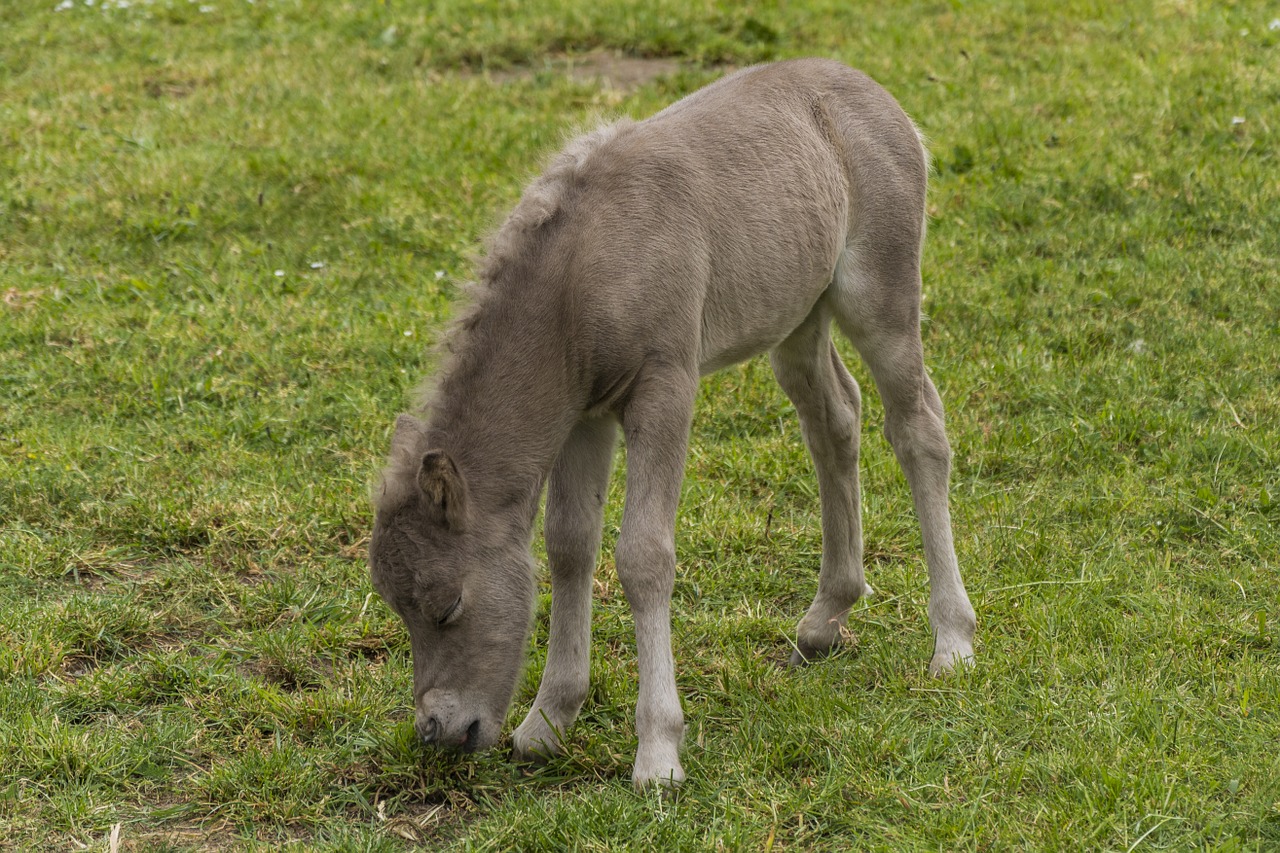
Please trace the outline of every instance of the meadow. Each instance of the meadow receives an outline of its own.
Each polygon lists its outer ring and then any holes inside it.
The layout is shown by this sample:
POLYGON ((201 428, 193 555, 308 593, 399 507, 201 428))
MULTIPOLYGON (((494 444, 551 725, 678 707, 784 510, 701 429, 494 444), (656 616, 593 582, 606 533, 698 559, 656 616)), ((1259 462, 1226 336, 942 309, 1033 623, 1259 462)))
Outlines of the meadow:
POLYGON ((1280 850, 1280 5, 1261 2, 753 2, 440 0, 432 3, 295 0, 44 0, 0 5, 0 847, 27 850, 1035 850, 1280 850), (801 671, 780 667, 816 583, 820 544, 816 486, 794 413, 761 358, 706 379, 699 402, 681 507, 673 630, 690 781, 674 796, 633 794, 635 668, 633 626, 612 564, 622 493, 615 474, 596 584, 591 695, 562 757, 541 768, 512 764, 509 739, 542 675, 549 597, 543 556, 531 654, 502 743, 490 754, 456 757, 423 751, 412 734, 410 649, 403 626, 371 589, 364 555, 372 522, 369 494, 397 413, 408 409, 485 242, 526 182, 571 133, 613 116, 644 117, 737 66, 798 55, 832 56, 867 71, 895 94, 929 138, 934 164, 924 276, 925 357, 948 409, 957 554, 978 616, 977 666, 933 680, 920 535, 871 380, 849 345, 840 343, 865 396, 862 480, 868 579, 878 593, 856 605, 845 650, 801 671))

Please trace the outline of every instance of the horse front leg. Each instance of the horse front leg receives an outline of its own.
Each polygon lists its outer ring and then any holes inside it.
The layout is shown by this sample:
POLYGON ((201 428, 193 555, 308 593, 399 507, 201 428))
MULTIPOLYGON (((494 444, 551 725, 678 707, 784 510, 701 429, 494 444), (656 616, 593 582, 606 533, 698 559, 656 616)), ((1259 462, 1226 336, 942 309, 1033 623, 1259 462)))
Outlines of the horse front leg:
POLYGON ((552 582, 552 598, 547 659, 537 696, 526 718, 514 733, 514 753, 518 760, 539 760, 561 752, 563 733, 577 717, 589 689, 592 580, 600 548, 602 520, 616 440, 617 422, 609 417, 583 421, 574 428, 549 477, 544 533, 552 582))
POLYGON ((621 414, 627 449, 627 477, 623 521, 616 552, 617 571, 635 620, 639 676, 639 693, 636 714, 638 745, 632 781, 638 790, 651 785, 675 786, 686 778, 678 757, 684 730, 683 714, 676 688, 670 626, 670 606, 675 574, 675 526, 698 376, 696 371, 667 370, 643 376, 621 414))

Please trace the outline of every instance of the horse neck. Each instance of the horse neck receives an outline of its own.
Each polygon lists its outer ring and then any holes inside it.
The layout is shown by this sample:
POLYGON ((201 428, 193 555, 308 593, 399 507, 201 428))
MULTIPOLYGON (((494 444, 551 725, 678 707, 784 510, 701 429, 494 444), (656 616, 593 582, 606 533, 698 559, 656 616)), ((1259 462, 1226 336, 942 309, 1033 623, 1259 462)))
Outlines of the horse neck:
POLYGON ((549 333, 533 319, 519 311, 483 310, 456 342, 431 409, 427 433, 430 443, 448 452, 466 476, 469 497, 475 507, 489 513, 510 513, 530 530, 547 475, 578 415, 568 372, 564 337, 549 333))

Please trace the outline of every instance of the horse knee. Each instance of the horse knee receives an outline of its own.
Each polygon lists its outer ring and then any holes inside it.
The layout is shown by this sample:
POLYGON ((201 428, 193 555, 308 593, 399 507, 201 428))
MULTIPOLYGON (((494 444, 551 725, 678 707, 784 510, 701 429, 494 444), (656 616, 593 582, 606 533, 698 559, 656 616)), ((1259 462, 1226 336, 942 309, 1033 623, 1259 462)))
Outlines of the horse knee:
POLYGON ((673 588, 676 559, 674 542, 662 536, 627 536, 625 530, 618 542, 615 552, 615 560, 620 581, 629 600, 635 600, 636 596, 665 591, 668 596, 673 588))
POLYGON ((594 507, 564 496, 552 494, 548 498, 544 527, 544 537, 549 561, 554 565, 567 565, 585 560, 593 563, 600 544, 603 498, 598 496, 594 507))
POLYGON ((544 536, 548 560, 553 567, 576 567, 583 563, 593 564, 599 547, 600 532, 593 527, 581 524, 573 525, 560 524, 554 526, 548 523, 545 529, 544 536))

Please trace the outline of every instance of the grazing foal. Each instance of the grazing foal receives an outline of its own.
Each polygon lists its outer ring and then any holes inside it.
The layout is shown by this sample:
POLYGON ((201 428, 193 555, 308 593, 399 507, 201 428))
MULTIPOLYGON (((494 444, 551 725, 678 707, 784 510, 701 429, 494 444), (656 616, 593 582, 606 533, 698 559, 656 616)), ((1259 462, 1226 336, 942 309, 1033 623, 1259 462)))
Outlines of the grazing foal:
POLYGON ((955 558, 948 507, 950 456, 940 399, 924 368, 919 322, 927 158, 915 127, 890 95, 866 76, 830 60, 798 60, 738 71, 641 122, 622 121, 573 141, 532 184, 493 241, 474 305, 454 331, 445 363, 422 417, 400 416, 377 505, 370 556, 373 585, 406 623, 413 648, 416 727, 423 740, 444 747, 482 749, 496 742, 517 681, 529 632, 535 582, 530 546, 539 499, 546 485, 545 537, 553 589, 547 664, 533 707, 513 736, 518 759, 555 752, 588 693, 592 576, 600 547, 603 506, 619 424, 627 445, 626 499, 616 554, 617 571, 634 616, 639 660, 635 785, 679 783, 684 777, 678 754, 684 726, 671 653, 670 604, 676 567, 674 533, 694 400, 700 376, 767 351, 777 379, 797 410, 816 469, 821 500, 823 552, 816 596, 799 625, 794 664, 832 650, 852 604, 865 593, 858 484, 860 394, 829 338, 833 319, 866 361, 885 405, 886 434, 907 477, 922 530, 931 588, 928 609, 936 641, 930 668, 936 675, 972 659, 975 618, 955 558))

